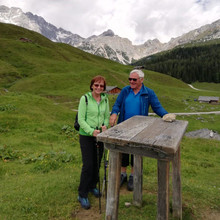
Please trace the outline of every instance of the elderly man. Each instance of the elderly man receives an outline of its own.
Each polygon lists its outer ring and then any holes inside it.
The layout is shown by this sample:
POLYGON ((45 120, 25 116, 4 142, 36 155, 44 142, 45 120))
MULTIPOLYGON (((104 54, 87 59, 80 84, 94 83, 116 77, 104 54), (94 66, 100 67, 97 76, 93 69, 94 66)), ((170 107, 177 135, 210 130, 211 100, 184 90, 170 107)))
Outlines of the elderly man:
MULTIPOLYGON (((144 80, 144 72, 138 69, 134 69, 136 70, 131 71, 128 79, 130 85, 123 88, 116 101, 112 109, 110 120, 110 125, 113 126, 116 124, 117 117, 119 113, 118 123, 122 122, 136 115, 143 115, 147 116, 150 105, 154 112, 161 117, 168 114, 168 113, 162 106, 153 90, 144 86, 143 82, 144 80)), ((121 180, 120 187, 127 181, 127 175, 126 171, 129 164, 129 154, 122 154, 121 180)), ((133 155, 131 155, 131 173, 127 185, 127 189, 132 192, 133 188, 133 155)))

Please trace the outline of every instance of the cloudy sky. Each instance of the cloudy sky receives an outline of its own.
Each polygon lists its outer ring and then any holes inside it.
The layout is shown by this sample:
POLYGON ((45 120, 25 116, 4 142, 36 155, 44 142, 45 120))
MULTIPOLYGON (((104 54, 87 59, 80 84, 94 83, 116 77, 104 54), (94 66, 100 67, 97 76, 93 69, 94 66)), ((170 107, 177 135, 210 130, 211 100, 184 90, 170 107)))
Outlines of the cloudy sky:
POLYGON ((140 44, 145 42, 150 39, 158 39, 162 42, 168 42, 172 37, 176 37, 188 32, 189 31, 201 27, 202 25, 209 24, 219 19, 220 19, 220 0, 0 0, 0 5, 4 5, 10 7, 19 7, 25 12, 29 11, 42 17, 48 22, 59 28, 60 27, 73 33, 78 34, 82 37, 86 38, 94 34, 98 35, 110 28, 116 35, 127 38, 133 42, 133 44, 140 44))

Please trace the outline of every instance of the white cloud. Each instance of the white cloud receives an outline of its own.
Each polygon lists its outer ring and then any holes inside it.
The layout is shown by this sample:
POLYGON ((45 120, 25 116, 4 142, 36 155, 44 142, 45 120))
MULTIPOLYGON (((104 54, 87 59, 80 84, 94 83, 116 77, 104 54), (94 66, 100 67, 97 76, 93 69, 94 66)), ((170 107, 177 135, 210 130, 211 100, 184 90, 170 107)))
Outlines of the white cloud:
POLYGON ((203 25, 214 22, 220 18, 219 14, 220 10, 220 0, 186 0, 182 1, 170 0, 102 0, 48 0, 0 0, 0 5, 5 5, 9 7, 19 7, 25 12, 29 11, 42 17, 48 22, 58 27, 61 27, 72 32, 80 35, 83 37, 88 37, 94 34, 100 34, 108 29, 112 29, 114 33, 122 37, 126 37, 134 43, 137 44, 143 43, 150 39, 158 38, 161 42, 165 42, 169 41, 171 37, 176 37, 191 30, 198 28, 203 25))

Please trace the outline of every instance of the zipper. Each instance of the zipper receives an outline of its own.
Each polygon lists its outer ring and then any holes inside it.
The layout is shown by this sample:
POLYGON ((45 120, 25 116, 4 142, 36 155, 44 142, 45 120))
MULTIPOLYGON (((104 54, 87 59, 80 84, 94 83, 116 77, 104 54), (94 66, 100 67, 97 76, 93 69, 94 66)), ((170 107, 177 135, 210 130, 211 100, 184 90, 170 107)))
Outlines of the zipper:
MULTIPOLYGON (((100 107, 103 102, 106 102, 107 103, 105 99, 105 96, 102 100, 102 97, 101 100, 99 104, 97 102, 98 108, 98 125, 99 129, 100 129, 102 125, 100 123, 100 107)), ((104 110, 104 112, 105 112, 105 111, 104 110)), ((104 125, 104 122, 103 123, 104 125)))
POLYGON ((98 107, 98 127, 100 130, 100 125, 99 127, 100 121, 100 110, 101 100, 99 104, 96 102, 98 107))
POLYGON ((102 103, 104 100, 103 98, 102 100, 102 96, 99 104, 96 102, 98 109, 98 128, 100 129, 101 128, 100 121, 100 107, 102 103))

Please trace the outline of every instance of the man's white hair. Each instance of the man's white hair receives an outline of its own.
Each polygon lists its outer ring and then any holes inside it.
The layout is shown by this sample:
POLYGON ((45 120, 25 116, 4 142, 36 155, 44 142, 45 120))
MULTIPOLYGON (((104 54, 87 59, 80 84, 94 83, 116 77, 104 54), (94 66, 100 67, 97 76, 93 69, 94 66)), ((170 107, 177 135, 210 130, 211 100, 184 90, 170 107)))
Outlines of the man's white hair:
POLYGON ((138 69, 135 69, 131 71, 130 74, 131 75, 133 73, 137 73, 140 78, 144 78, 144 72, 138 69))

